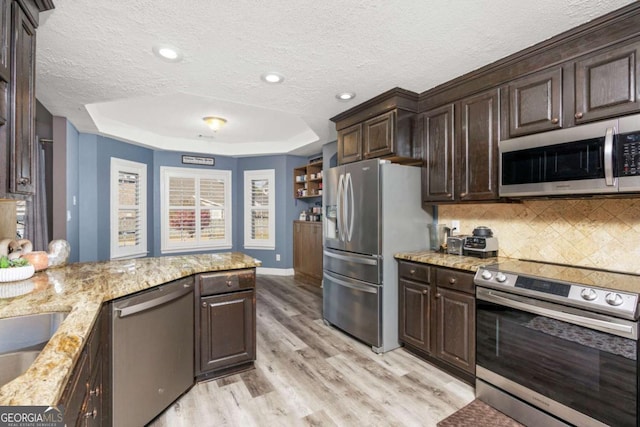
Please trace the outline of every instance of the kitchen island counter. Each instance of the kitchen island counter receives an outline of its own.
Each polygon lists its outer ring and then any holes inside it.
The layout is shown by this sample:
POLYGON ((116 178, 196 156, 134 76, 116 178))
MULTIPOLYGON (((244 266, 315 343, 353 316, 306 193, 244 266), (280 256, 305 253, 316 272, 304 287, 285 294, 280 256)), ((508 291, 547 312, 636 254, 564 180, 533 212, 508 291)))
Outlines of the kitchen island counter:
POLYGON ((103 302, 125 296, 184 277, 203 272, 231 270, 261 266, 260 261, 241 253, 226 253, 189 255, 72 264, 36 273, 32 278, 24 281, 0 284, 0 318, 52 312, 67 312, 68 316, 61 325, 35 361, 24 374, 0 388, 0 405, 56 405, 87 338, 100 312, 103 302), (27 292, 22 295, 11 297, 12 292, 18 293, 27 292))

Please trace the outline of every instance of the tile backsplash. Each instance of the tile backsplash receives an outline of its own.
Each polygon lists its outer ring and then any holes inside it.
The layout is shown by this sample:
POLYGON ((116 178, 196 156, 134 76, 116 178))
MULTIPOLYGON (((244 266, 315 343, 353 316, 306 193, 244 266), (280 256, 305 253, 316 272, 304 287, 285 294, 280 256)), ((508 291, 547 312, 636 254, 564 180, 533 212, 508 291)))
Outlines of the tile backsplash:
POLYGON ((452 220, 460 220, 460 234, 471 234, 474 227, 481 225, 490 227, 499 241, 499 256, 601 268, 640 274, 640 199, 585 199, 581 200, 535 200, 504 204, 442 205, 438 207, 438 223, 450 225, 452 220))

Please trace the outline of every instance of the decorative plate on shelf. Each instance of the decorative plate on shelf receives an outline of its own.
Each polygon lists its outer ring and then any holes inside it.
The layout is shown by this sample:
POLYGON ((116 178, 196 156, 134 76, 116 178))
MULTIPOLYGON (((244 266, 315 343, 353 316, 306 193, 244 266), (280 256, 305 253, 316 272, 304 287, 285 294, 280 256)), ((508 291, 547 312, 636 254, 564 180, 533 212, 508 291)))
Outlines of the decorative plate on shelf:
POLYGON ((35 270, 33 265, 29 265, 21 267, 0 268, 0 282, 8 282, 24 280, 29 278, 34 275, 35 270))

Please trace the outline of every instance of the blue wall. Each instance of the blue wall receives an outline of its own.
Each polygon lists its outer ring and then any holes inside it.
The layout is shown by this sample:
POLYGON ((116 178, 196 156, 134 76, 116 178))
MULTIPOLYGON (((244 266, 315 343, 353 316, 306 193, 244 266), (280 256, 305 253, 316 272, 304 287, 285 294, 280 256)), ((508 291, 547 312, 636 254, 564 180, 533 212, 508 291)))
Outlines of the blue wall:
MULTIPOLYGON (((206 168, 214 170, 228 170, 232 171, 232 234, 233 250, 238 250, 238 218, 242 218, 242 213, 239 209, 235 192, 238 185, 237 159, 223 156, 215 156, 215 167, 210 167, 195 165, 182 164, 182 155, 187 155, 192 154, 197 156, 201 154, 166 151, 155 151, 153 157, 153 205, 150 201, 148 206, 153 206, 154 220, 153 234, 156 236, 154 245, 153 256, 161 256, 161 207, 160 184, 160 167, 164 166, 202 169, 206 168)), ((208 253, 220 252, 218 251, 202 251, 208 253)), ((175 252, 170 255, 176 255, 175 252)))
POLYGON ((307 163, 307 159, 302 157, 278 155, 274 156, 246 157, 238 159, 239 178, 235 193, 240 207, 239 216, 236 222, 239 226, 238 243, 238 250, 262 261, 262 266, 266 268, 293 268, 293 255, 292 246, 293 238, 292 223, 293 219, 298 217, 301 209, 296 208, 293 196, 293 168, 307 163), (261 170, 263 169, 275 169, 275 184, 276 218, 275 229, 276 237, 274 250, 258 249, 244 249, 244 171, 251 170, 261 170), (280 254, 280 261, 276 261, 276 254, 280 254))
POLYGON ((67 229, 66 240, 70 243, 71 250, 68 262, 76 262, 80 260, 79 227, 79 205, 80 203, 79 190, 80 175, 79 170, 79 133, 75 127, 67 119, 66 124, 67 149, 66 154, 67 169, 66 174, 66 183, 67 229))
MULTIPOLYGON (((91 134, 80 134, 73 128, 68 134, 68 196, 71 201, 72 194, 77 194, 79 203, 72 212, 72 221, 68 223, 67 235, 72 248, 73 261, 89 261, 108 260, 110 256, 110 162, 113 157, 147 164, 148 242, 149 256, 161 256, 161 220, 160 167, 165 166, 203 169, 208 167, 182 164, 182 155, 191 153, 164 151, 156 151, 105 137, 91 134)), ((232 250, 242 252, 261 260, 266 268, 289 269, 293 267, 293 232, 292 221, 298 218, 301 211, 310 208, 317 200, 305 201, 293 199, 293 168, 307 164, 308 158, 288 155, 237 158, 216 156, 214 170, 230 170, 232 174, 232 250), (275 169, 276 221, 276 246, 274 250, 244 249, 244 170, 275 169), (276 261, 276 254, 280 254, 280 261, 276 261)))

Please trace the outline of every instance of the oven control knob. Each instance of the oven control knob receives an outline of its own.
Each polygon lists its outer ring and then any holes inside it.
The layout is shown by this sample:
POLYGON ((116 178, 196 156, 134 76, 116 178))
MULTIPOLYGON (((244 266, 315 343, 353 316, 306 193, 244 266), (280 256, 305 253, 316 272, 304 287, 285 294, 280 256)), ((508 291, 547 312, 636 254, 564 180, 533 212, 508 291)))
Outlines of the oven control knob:
POLYGON ((597 294, 593 289, 589 288, 584 288, 581 292, 581 296, 584 300, 591 301, 595 300, 597 298, 597 294))
POLYGON ((486 280, 488 280, 492 278, 492 273, 488 270, 484 270, 481 275, 482 278, 486 280))
POLYGON ((502 283, 506 281, 507 280, 507 276, 500 272, 496 274, 496 281, 500 283, 502 283))
POLYGON ((622 304, 623 303, 623 299, 620 294, 614 293, 608 293, 605 298, 606 302, 610 305, 614 306, 618 306, 622 304))

